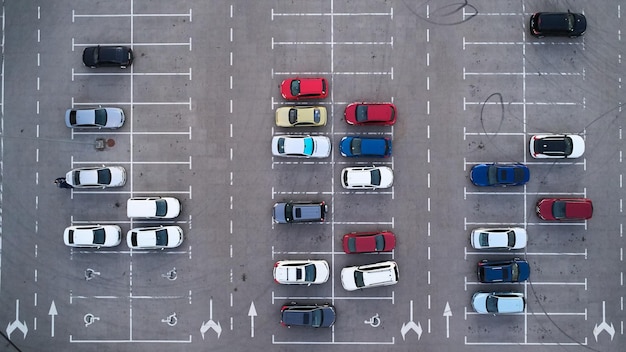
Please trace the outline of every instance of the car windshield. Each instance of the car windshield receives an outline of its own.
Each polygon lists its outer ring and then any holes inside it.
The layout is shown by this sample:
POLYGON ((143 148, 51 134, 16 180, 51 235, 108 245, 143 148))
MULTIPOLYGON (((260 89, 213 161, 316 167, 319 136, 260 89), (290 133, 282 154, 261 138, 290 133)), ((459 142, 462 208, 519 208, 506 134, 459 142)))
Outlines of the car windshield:
POLYGON ((381 183, 381 176, 380 171, 379 169, 375 169, 370 172, 371 177, 371 181, 372 185, 380 185, 381 183))
POLYGON ((105 230, 101 228, 97 229, 94 229, 93 232, 94 239, 92 243, 101 245, 105 243, 105 230))
POLYGON ((312 155, 314 150, 314 142, 312 138, 310 137, 306 137, 308 138, 304 138, 304 149, 303 154, 308 155, 312 155))
POLYGON ((354 276, 356 287, 364 287, 365 285, 364 283, 363 272, 357 270, 357 271, 354 272, 354 276))
POLYGON ((279 153, 283 153, 285 152, 284 149, 285 139, 283 138, 279 138, 277 144, 278 142, 278 149, 279 153))
POLYGON ((97 109, 94 111, 95 117, 94 115, 95 120, 95 124, 101 126, 105 126, 107 122, 107 114, 105 109, 97 109))
POLYGON ((321 309, 315 309, 315 310, 311 312, 311 325, 315 327, 317 327, 321 326, 323 317, 323 313, 321 309))
POLYGON ((74 185, 81 185, 80 178, 80 171, 75 171, 73 175, 73 181, 74 185))
POLYGON ((382 251, 385 247, 385 240, 383 235, 378 235, 375 237, 376 249, 378 251, 382 251))
POLYGON ((321 119, 321 117, 320 110, 318 109, 314 109, 314 121, 315 123, 319 123, 321 119))
MULTIPOLYGON (((512 263, 511 266, 511 281, 515 282, 519 281, 519 267, 517 263, 512 263)), ((505 274, 507 273, 505 270, 505 274)), ((506 279, 506 274, 505 277, 506 279)))
POLYGON ((360 155, 361 153, 361 144, 362 140, 359 138, 353 138, 352 142, 351 143, 351 150, 352 154, 356 155, 360 155))
POLYGON ((488 233, 480 233, 479 238, 479 242, 481 247, 488 247, 489 245, 489 237, 488 233))
POLYGON ((566 212, 566 206, 565 202, 559 201, 555 201, 552 206, 552 214, 554 218, 559 219, 565 218, 566 212))
MULTIPOLYGON (((488 183, 491 185, 499 183, 498 182, 498 178, 497 176, 498 172, 498 168, 495 166, 489 166, 488 169, 487 175, 488 179, 488 183)), ((505 170, 501 170, 501 174, 503 172, 505 172, 505 170)))
POLYGON ((315 281, 316 273, 316 268, 314 264, 309 264, 304 267, 305 274, 305 281, 309 282, 314 281, 315 281))
POLYGON ((156 216, 160 216, 161 217, 166 215, 167 213, 167 203, 165 200, 161 199, 157 200, 156 201, 156 216))
POLYGON ((515 232, 511 230, 507 232, 508 242, 508 247, 514 247, 515 245, 516 240, 515 236, 515 232))
POLYGON ((568 13, 566 17, 567 25, 567 31, 571 32, 572 31, 574 30, 574 26, 575 20, 574 15, 570 13, 568 13))
POLYGON ((165 229, 159 229, 155 231, 156 243, 157 246, 166 246, 168 241, 167 230, 165 229))
POLYGON ((486 310, 491 313, 495 313, 498 312, 498 298, 494 296, 488 296, 486 300, 486 310))
POLYGON ((293 206, 291 203, 287 203, 285 206, 285 219, 288 223, 289 222, 293 220, 293 206))
POLYGON ((365 105, 358 105, 356 108, 356 121, 360 122, 364 122, 368 120, 368 114, 367 116, 368 107, 365 105))
POLYGON ((101 169, 97 171, 98 175, 98 184, 105 185, 107 185, 111 183, 111 174, 110 170, 105 168, 106 169, 101 169))
POLYGON ((356 252, 356 238, 352 237, 351 236, 348 240, 348 248, 350 251, 351 252, 356 252))
POLYGON ((295 108, 291 108, 289 111, 289 117, 288 115, 289 121, 289 123, 292 124, 292 125, 297 123, 297 111, 295 108))
POLYGON ((300 93, 300 80, 292 80, 291 83, 290 87, 291 95, 294 96, 298 96, 300 93))

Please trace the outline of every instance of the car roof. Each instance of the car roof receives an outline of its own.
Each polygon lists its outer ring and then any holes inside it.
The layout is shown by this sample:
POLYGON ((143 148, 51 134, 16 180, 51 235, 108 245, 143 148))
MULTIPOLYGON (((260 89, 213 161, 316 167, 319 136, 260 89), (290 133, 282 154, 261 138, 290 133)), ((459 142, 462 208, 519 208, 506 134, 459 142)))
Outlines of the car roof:
POLYGON ((300 78, 300 95, 304 95, 319 94, 323 91, 323 87, 322 78, 300 78))
POLYGON ((591 217, 592 211, 592 207, 591 203, 583 200, 566 200, 566 204, 565 211, 567 218, 578 218, 578 219, 591 217))
POLYGON ((391 121, 393 112, 391 105, 387 104, 362 104, 367 106, 368 112, 368 121, 391 121))

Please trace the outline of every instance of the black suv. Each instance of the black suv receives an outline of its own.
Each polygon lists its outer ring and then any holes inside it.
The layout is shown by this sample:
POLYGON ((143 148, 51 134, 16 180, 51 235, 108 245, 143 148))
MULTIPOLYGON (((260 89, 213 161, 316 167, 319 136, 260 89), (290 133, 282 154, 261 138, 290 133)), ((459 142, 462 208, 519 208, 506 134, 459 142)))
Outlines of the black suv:
POLYGON ((83 64, 91 68, 104 67, 116 67, 125 68, 131 65, 133 60, 133 55, 132 51, 129 47, 121 46, 97 46, 93 47, 88 47, 83 50, 83 64))
POLYGON ((316 202, 288 201, 290 202, 282 202, 274 204, 273 213, 273 219, 275 223, 313 222, 323 222, 328 208, 324 201, 316 202))
POLYGON ((577 37, 583 35, 587 26, 586 17, 582 14, 568 12, 564 13, 554 13, 544 12, 534 13, 530 18, 530 34, 539 38, 546 36, 562 36, 577 37))
POLYGON ((293 325, 298 326, 306 326, 318 328, 319 327, 330 327, 334 324, 336 316, 335 311, 333 306, 328 304, 318 305, 297 305, 295 302, 290 305, 286 305, 281 308, 281 325, 289 327, 293 325))

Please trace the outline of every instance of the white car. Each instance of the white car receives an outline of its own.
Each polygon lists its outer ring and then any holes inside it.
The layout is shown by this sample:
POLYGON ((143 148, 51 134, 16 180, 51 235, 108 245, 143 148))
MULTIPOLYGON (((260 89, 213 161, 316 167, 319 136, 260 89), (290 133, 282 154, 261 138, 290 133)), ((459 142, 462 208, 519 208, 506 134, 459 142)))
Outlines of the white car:
POLYGON ((70 170, 66 175, 66 182, 74 188, 96 188, 119 187, 124 186, 126 182, 126 170, 121 166, 103 166, 101 167, 87 167, 70 170))
POLYGON ((471 244, 474 249, 524 249, 527 243, 527 233, 525 229, 515 227, 513 228, 478 228, 473 230, 471 234, 471 244))
POLYGON ((393 172, 391 168, 387 167, 351 167, 342 169, 341 178, 342 186, 347 189, 367 189, 388 188, 393 185, 393 172))
POLYGON ((511 292, 476 292, 472 298, 472 307, 477 313, 484 314, 505 314, 522 313, 525 308, 525 299, 523 293, 511 292))
POLYGON ((122 109, 113 107, 98 107, 100 108, 76 109, 67 109, 65 116, 65 122, 67 127, 72 128, 117 128, 122 127, 125 121, 125 116, 122 109))
POLYGON ((341 280, 343 288, 348 291, 353 291, 359 289, 382 286, 394 285, 398 282, 399 276, 398 268, 396 262, 392 261, 385 261, 376 263, 357 266, 347 267, 343 268, 341 272, 341 280))
POLYGON ((127 244, 130 249, 156 249, 175 248, 181 245, 183 241, 183 230, 178 226, 161 226, 157 227, 136 228, 127 232, 127 244))
POLYGON ((137 197, 128 199, 127 204, 127 216, 130 218, 150 218, 169 219, 177 217, 180 213, 181 209, 181 204, 179 200, 173 197, 137 197))
POLYGON ((273 273, 275 282, 282 284, 304 284, 308 285, 325 283, 329 279, 330 272, 328 263, 324 260, 283 260, 275 262, 273 273))
POLYGON ((88 247, 92 248, 109 247, 113 247, 119 245, 121 242, 121 230, 119 226, 115 225, 85 225, 81 226, 70 226, 65 229, 64 234, 64 244, 71 247, 88 247))
POLYGON ((534 135, 530 138, 529 149, 530 153, 533 158, 568 158, 570 159, 582 157, 585 149, 585 143, 583 138, 578 135, 555 134, 545 135, 534 135))
POLYGON ((282 136, 275 136, 272 140, 272 153, 275 156, 290 157, 323 158, 330 156, 331 147, 331 143, 329 138, 325 136, 305 136, 286 135, 282 136))

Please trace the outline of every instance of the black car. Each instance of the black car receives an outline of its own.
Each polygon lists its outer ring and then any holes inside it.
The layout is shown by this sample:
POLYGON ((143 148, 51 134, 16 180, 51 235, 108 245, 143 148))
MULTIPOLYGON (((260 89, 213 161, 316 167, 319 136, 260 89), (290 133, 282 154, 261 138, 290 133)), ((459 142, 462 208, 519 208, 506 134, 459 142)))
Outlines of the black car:
POLYGON ((285 202, 275 203, 273 210, 273 219, 275 223, 285 223, 308 222, 323 222, 328 208, 324 201, 318 202, 310 202, 291 201, 285 202))
POLYGON ((96 46, 85 48, 83 52, 83 64, 91 68, 104 67, 116 67, 125 68, 131 65, 133 60, 133 55, 132 51, 129 47, 121 46, 96 46))
POLYGON ((530 273, 530 268, 527 261, 516 258, 511 260, 485 260, 478 262, 477 269, 478 280, 483 283, 506 282, 522 282, 528 280, 530 273))
POLYGON ((569 12, 557 13, 544 12, 534 13, 530 18, 530 34, 539 38, 546 36, 558 36, 577 37, 583 35, 587 26, 586 18, 583 14, 577 13, 573 13, 569 12))
POLYGON ((286 305, 281 308, 281 325, 289 327, 292 326, 306 326, 318 328, 319 327, 330 327, 334 324, 336 316, 334 307, 328 304, 318 305, 297 305, 295 302, 290 305, 286 305))

